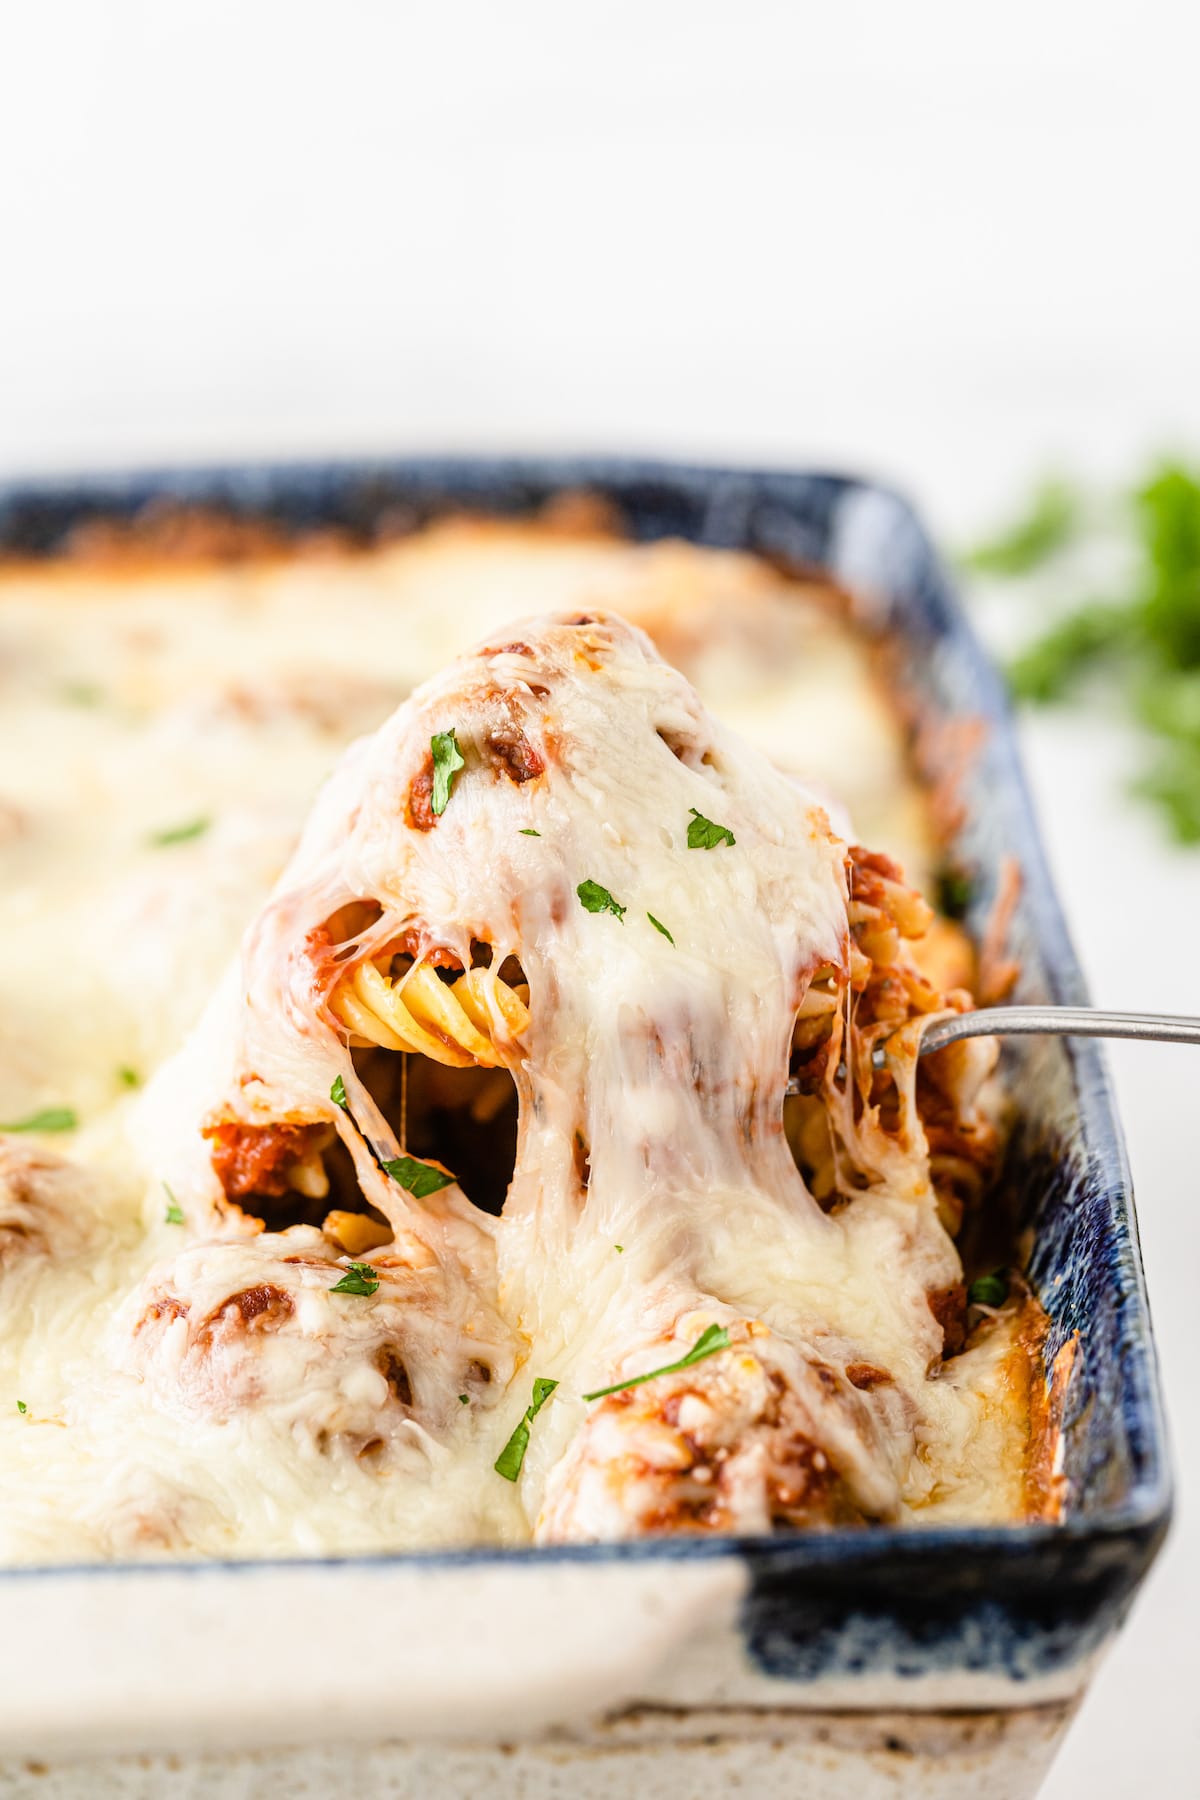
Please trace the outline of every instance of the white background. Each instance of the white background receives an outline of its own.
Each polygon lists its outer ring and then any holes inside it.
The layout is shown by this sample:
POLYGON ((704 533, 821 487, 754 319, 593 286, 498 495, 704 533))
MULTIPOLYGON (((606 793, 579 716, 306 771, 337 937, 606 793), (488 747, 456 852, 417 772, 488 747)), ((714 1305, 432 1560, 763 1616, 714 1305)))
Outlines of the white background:
MULTIPOLYGON (((427 448, 598 448, 841 467, 885 476, 910 490, 946 542, 987 523, 1045 465, 1119 479, 1156 446, 1200 446, 1196 10, 1179 3, 863 4, 428 4, 0 0, 0 473, 162 459, 427 448)), ((1193 1170, 1200 1053, 1166 1048, 1113 1051, 1134 1164, 1183 1495, 1176 1532, 1048 1783, 1049 1800, 1195 1793, 1200 1711, 1190 1693, 1200 1555, 1200 1418, 1188 1372, 1199 1352, 1200 1199, 1193 1170)), ((1178 855, 1122 796, 1131 746, 1100 720, 1050 717, 1026 733, 1036 785, 1068 909, 1098 1000, 1200 1012, 1200 855, 1178 855)))

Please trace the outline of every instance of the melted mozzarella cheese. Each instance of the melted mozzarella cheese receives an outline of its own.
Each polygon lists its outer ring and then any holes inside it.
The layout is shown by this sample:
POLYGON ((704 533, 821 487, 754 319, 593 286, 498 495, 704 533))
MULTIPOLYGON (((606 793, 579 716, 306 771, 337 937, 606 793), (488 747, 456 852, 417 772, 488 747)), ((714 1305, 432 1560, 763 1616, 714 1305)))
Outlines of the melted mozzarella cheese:
MULTIPOLYGON (((0 1558, 21 1561, 139 1553, 249 1554, 468 1542, 614 1533, 638 1506, 609 1489, 581 1393, 679 1356, 708 1323, 724 1323, 742 1348, 741 1405, 776 1373, 803 1388, 814 1360, 883 1362, 918 1413, 918 1423, 854 1401, 828 1429, 859 1501, 878 1515, 1009 1517, 1019 1490, 1024 1420, 1002 1405, 1004 1353, 956 1359, 939 1378, 925 1292, 958 1272, 927 1195, 875 1193, 832 1219, 809 1202, 776 1126, 794 1000, 812 965, 844 955, 845 904, 840 847, 805 793, 704 716, 687 685, 642 651, 620 653, 600 683, 564 682, 558 739, 568 778, 522 788, 469 767, 435 831, 411 833, 395 810, 433 730, 460 723, 463 672, 454 670, 419 699, 420 726, 389 727, 328 784, 278 900, 187 1051, 174 1057, 290 853, 311 798, 348 739, 377 724, 419 678, 520 606, 609 607, 642 622, 776 765, 853 811, 859 833, 927 866, 919 798, 905 779, 901 735, 851 633, 751 559, 688 549, 555 540, 515 528, 440 527, 403 546, 338 562, 105 578, 65 569, 8 573, 0 584, 0 669, 9 752, 0 803, 3 1117, 70 1104, 82 1119, 45 1201, 48 1230, 3 1264, 0 1558), (339 1071, 378 1148, 400 1150, 332 1030, 310 1031, 311 1007, 280 1008, 281 954, 349 894, 374 896, 399 918, 419 889, 421 922, 469 963, 472 936, 521 954, 533 1001, 517 1178, 502 1221, 482 1219, 453 1188, 421 1206, 396 1193, 328 1094, 339 1071), (236 1069, 253 1077, 248 1112, 330 1119, 349 1139, 364 1191, 390 1218, 421 1298, 331 1296, 328 1246, 303 1230, 204 1249, 199 1221, 214 1181, 199 1126, 236 1069), (243 1402, 205 1409, 178 1403, 217 1302, 263 1288, 286 1292, 286 1325, 261 1360, 236 1338, 216 1380, 243 1402), (377 1359, 389 1304, 414 1327, 415 1409, 392 1406, 377 1359), (528 1402, 534 1374, 561 1384, 536 1421, 520 1486, 496 1477, 491 1464, 528 1402), (686 848, 690 806, 734 828, 738 852, 686 848), (625 914, 585 912, 573 890, 585 878, 612 890, 625 914), (164 1176, 198 1227, 167 1224, 164 1176), (139 1333, 138 1320, 166 1299, 184 1313, 139 1333), (978 1481, 978 1444, 1008 1478, 978 1481), (586 1202, 578 1192, 577 1133, 590 1161, 586 1202), (77 1198, 69 1227, 60 1222, 63 1182, 77 1198)), ((511 654, 487 675, 510 700, 523 675, 511 654)), ((743 1481, 742 1529, 757 1504, 743 1481)))

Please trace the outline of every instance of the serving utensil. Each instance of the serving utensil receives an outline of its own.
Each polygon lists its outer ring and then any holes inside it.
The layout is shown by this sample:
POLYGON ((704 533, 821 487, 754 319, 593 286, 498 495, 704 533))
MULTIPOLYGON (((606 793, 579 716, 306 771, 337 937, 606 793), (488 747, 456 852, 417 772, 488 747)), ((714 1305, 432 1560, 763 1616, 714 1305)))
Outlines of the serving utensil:
MULTIPOLYGON (((1029 1005, 983 1008, 937 1020, 922 1033, 918 1055, 925 1056, 953 1042, 974 1036, 1050 1034, 1068 1036, 1091 1036, 1200 1044, 1200 1018, 1149 1013, 1117 1012, 1086 1007, 1029 1005)), ((886 1045, 876 1046, 871 1060, 878 1069, 887 1065, 886 1045)), ((784 1091, 789 1095, 801 1092, 798 1082, 790 1081, 784 1091)))

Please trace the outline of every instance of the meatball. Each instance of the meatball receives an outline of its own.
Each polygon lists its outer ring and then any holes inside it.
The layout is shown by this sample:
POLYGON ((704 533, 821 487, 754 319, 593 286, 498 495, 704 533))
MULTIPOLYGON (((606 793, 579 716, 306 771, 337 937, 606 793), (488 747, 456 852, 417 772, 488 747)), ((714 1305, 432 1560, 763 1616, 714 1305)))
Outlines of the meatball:
POLYGON ((376 1454, 406 1421, 415 1420, 436 1433, 461 1410, 458 1394, 480 1388, 492 1373, 476 1342, 458 1356, 445 1319, 445 1278, 427 1255, 389 1250, 369 1263, 346 1264, 316 1230, 299 1228, 246 1241, 198 1243, 149 1274, 119 1320, 118 1363, 145 1383, 153 1404, 183 1419, 227 1421, 244 1409, 267 1410, 324 1449, 336 1439, 358 1454, 376 1454))
POLYGON ((83 1238, 87 1209, 81 1202, 89 1179, 84 1171, 66 1159, 9 1137, 0 1136, 0 1271, 31 1254, 51 1254, 55 1248, 74 1247, 83 1238))
MULTIPOLYGON (((534 1537, 539 1542, 600 1541, 674 1532, 766 1533, 778 1526, 830 1526, 893 1516, 899 1496, 886 1451, 886 1418, 899 1402, 885 1371, 873 1370, 874 1382, 861 1391, 846 1366, 838 1366, 811 1346, 793 1347, 758 1322, 729 1321, 730 1346, 685 1369, 609 1395, 595 1403, 570 1448, 551 1473, 534 1537)), ((694 1313, 661 1348, 661 1362, 676 1360, 696 1341, 695 1321, 712 1322, 694 1313)))

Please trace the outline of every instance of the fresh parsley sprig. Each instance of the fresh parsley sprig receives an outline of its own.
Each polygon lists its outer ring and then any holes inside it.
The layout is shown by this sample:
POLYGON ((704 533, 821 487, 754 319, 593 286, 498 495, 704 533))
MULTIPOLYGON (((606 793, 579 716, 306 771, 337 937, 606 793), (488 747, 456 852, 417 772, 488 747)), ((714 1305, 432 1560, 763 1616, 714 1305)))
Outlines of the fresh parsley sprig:
POLYGON ((590 1402, 656 1379, 662 1376, 683 1370, 731 1346, 731 1341, 727 1327, 714 1324, 707 1327, 690 1350, 678 1360, 648 1372, 583 1395, 584 1400, 590 1402))
POLYGON ((495 1471, 508 1481, 516 1483, 520 1475, 530 1439, 530 1428, 534 1419, 559 1384, 556 1379, 536 1378, 533 1383, 531 1403, 494 1464, 495 1471))
POLYGON ((1118 509, 1074 496, 1060 482, 1041 489, 1030 510, 1007 534, 969 555, 966 565, 995 576, 1021 577, 1045 565, 1047 571, 1033 597, 1040 611, 1055 597, 1047 581, 1054 579, 1067 609, 1022 649, 1007 671, 1016 698, 1046 705, 1062 700, 1086 677, 1093 678, 1098 699, 1105 694, 1149 734, 1155 751, 1131 784, 1132 791, 1154 802, 1180 843, 1200 844, 1200 469, 1169 461, 1158 464, 1118 509), (1108 593, 1073 595, 1074 567, 1067 561, 1057 574, 1054 558, 1076 538, 1101 537, 1113 524, 1123 532, 1129 552, 1126 569, 1108 593))
POLYGON ((1019 576, 1035 570, 1061 551, 1077 536, 1082 524, 1082 499, 1075 488, 1059 478, 1049 478, 1034 491, 1025 511, 994 537, 975 546, 965 558, 968 567, 980 572, 1000 576, 1019 576))

